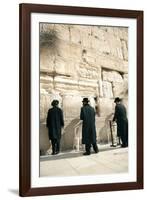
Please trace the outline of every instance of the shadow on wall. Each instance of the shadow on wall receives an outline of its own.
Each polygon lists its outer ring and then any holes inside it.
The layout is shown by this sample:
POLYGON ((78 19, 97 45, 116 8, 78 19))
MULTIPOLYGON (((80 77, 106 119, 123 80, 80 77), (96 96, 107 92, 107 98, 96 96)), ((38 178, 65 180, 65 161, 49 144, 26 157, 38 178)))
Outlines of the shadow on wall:
POLYGON ((73 120, 69 122, 69 124, 65 127, 64 132, 61 139, 61 146, 62 150, 67 150, 71 149, 69 150, 73 149, 74 133, 74 129, 75 125, 81 120, 78 118, 77 118, 73 119, 73 120))
POLYGON ((39 139, 40 151, 40 155, 45 155, 48 149, 50 148, 51 144, 49 140, 48 133, 48 128, 47 128, 45 123, 40 123, 40 130, 39 139))
POLYGON ((104 125, 99 131, 99 138, 98 142, 102 144, 103 143, 104 144, 109 143, 111 139, 111 135, 109 134, 111 134, 110 129, 109 120, 112 120, 113 116, 113 113, 110 114, 105 118, 104 125))

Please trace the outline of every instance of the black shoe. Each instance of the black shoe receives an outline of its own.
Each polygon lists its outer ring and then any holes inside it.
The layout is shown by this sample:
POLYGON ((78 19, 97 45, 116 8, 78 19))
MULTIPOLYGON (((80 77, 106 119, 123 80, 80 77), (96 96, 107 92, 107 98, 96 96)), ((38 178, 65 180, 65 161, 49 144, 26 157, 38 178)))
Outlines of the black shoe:
POLYGON ((95 153, 98 153, 99 152, 98 148, 96 151, 95 149, 95 153))
POLYGON ((54 154, 59 154, 59 151, 58 151, 54 154))
POLYGON ((84 152, 86 153, 83 153, 83 155, 90 155, 92 153, 88 152, 84 152))
POLYGON ((122 148, 126 148, 128 146, 124 144, 121 145, 122 148))
POLYGON ((51 155, 55 155, 57 153, 53 152, 52 153, 51 155))

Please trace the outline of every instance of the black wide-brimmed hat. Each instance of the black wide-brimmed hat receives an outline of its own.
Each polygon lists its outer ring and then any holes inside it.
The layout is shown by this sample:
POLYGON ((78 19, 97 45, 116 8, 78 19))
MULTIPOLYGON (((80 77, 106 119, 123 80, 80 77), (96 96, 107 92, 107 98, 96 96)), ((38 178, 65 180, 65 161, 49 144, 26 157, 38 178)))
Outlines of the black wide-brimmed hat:
POLYGON ((59 101, 57 100, 53 100, 51 104, 53 106, 55 106, 59 104, 59 101))
POLYGON ((81 102, 85 102, 88 103, 89 102, 88 98, 83 98, 83 101, 81 102))
POLYGON ((116 97, 114 101, 114 103, 119 102, 120 102, 121 100, 123 100, 118 97, 116 97))

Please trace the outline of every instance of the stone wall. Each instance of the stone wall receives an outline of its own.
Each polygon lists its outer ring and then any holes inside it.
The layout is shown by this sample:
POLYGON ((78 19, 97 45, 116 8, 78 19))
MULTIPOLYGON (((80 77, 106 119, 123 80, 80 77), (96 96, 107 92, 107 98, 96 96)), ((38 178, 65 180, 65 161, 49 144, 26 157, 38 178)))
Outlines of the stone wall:
POLYGON ((110 131, 108 123, 108 120, 112 118, 112 114, 114 111, 114 98, 118 96, 123 98, 127 106, 128 88, 128 29, 121 27, 88 26, 74 25, 44 24, 40 23, 40 149, 47 150, 50 145, 48 139, 48 135, 46 127, 46 117, 48 109, 51 107, 51 101, 54 99, 58 99, 60 103, 60 107, 63 109, 65 122, 65 126, 62 138, 62 149, 73 149, 74 127, 79 120, 80 109, 82 105, 81 101, 83 97, 88 97, 92 106, 97 108, 96 124, 97 130, 98 142, 108 142, 110 131))

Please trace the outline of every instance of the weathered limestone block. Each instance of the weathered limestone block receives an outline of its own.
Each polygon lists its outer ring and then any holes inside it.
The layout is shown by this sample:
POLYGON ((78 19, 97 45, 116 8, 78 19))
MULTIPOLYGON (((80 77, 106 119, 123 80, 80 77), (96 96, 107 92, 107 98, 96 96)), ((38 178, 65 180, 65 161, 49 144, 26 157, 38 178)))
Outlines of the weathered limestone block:
POLYGON ((120 39, 122 39, 126 41, 128 40, 128 29, 121 27, 119 28, 121 29, 118 29, 120 39))
POLYGON ((40 51, 40 70, 44 70, 49 72, 53 71, 54 68, 55 55, 53 56, 52 54, 51 56, 51 51, 47 49, 43 49, 41 50, 40 51))
POLYGON ((110 54, 111 50, 110 51, 110 46, 108 42, 109 41, 106 41, 100 40, 94 37, 92 37, 91 44, 92 48, 95 49, 95 50, 105 54, 110 54))
POLYGON ((80 114, 80 110, 82 103, 82 97, 77 95, 77 94, 70 95, 66 94, 68 95, 63 96, 63 107, 65 118, 69 118, 68 117, 75 119, 73 118, 79 118, 80 114))
POLYGON ((70 46, 70 50, 69 54, 70 52, 69 58, 75 59, 81 61, 82 53, 82 49, 81 45, 71 44, 70 46))
POLYGON ((51 30, 55 29, 55 26, 57 25, 53 24, 41 23, 40 24, 40 32, 49 32, 51 30))
POLYGON ((74 58, 69 59, 71 58, 69 58, 66 62, 66 68, 67 74, 69 74, 73 79, 77 80, 78 79, 78 75, 79 65, 78 61, 76 62, 74 58))
POLYGON ((69 30, 70 38, 71 43, 76 44, 80 44, 81 42, 81 38, 80 31, 77 26, 69 26, 69 30))
POLYGON ((110 130, 109 120, 113 119, 112 118, 111 116, 106 119, 105 117, 96 117, 96 123, 97 139, 98 143, 105 144, 109 143, 111 141, 110 130))
POLYGON ((42 123, 46 123, 46 120, 48 109, 52 107, 51 104, 51 103, 54 99, 58 99, 60 103, 59 106, 61 106, 62 100, 62 98, 58 92, 52 91, 52 93, 44 93, 44 90, 41 90, 40 95, 40 122, 42 123))
POLYGON ((124 60, 128 60, 128 51, 127 42, 123 40, 121 41, 122 45, 122 51, 124 60))
POLYGON ((121 97, 121 98, 125 96, 126 96, 126 95, 128 92, 128 86, 127 82, 117 83, 119 82, 113 82, 112 84, 114 97, 121 97))
POLYGON ((99 98, 98 101, 99 110, 100 114, 101 117, 105 117, 110 115, 110 114, 114 113, 114 109, 115 105, 114 103, 114 99, 103 98, 99 98))
POLYGON ((127 42, 128 38, 128 29, 126 28, 121 27, 117 28, 118 27, 113 27, 114 33, 115 36, 120 38, 122 40, 126 40, 127 42))
POLYGON ((68 59, 73 59, 77 61, 77 60, 81 61, 82 51, 81 45, 73 44, 70 43, 62 40, 60 40, 60 43, 58 45, 58 55, 65 60, 68 61, 68 59))
POLYGON ((86 96, 93 95, 94 96, 98 96, 99 92, 98 89, 98 84, 97 80, 92 80, 94 81, 90 80, 92 81, 89 80, 89 81, 85 79, 86 80, 81 80, 77 81, 79 82, 79 87, 78 87, 80 92, 86 96))
POLYGON ((115 71, 109 71, 103 70, 102 72, 102 76, 104 81, 114 82, 118 82, 119 83, 123 82, 123 79, 119 72, 115 71))
POLYGON ((119 58, 123 60, 124 56, 123 58, 123 52, 121 48, 122 47, 116 47, 116 49, 118 57, 119 58))
POLYGON ((63 110, 65 122, 64 133, 62 139, 62 148, 65 149, 73 149, 74 135, 75 128, 76 124, 80 121, 80 112, 82 104, 82 97, 77 95, 78 94, 68 94, 63 96, 63 110))
MULTIPOLYGON (((45 84, 40 83, 40 87, 42 91, 43 90, 48 93, 52 92, 53 89, 54 91, 54 87, 53 83, 45 84)), ((43 91, 43 93, 44 93, 44 92, 43 91)))
POLYGON ((119 72, 127 73, 128 71, 128 62, 117 58, 114 59, 112 56, 107 55, 103 56, 105 55, 100 55, 98 54, 96 58, 96 63, 104 68, 112 70, 121 71, 119 72))
POLYGON ((87 49, 91 48, 91 27, 89 26, 85 27, 87 26, 82 26, 80 30, 81 40, 82 47, 86 48, 87 49))
POLYGON ((47 93, 51 92, 54 88, 54 82, 52 77, 47 75, 47 73, 43 74, 40 74, 40 89, 41 93, 47 93))
POLYGON ((92 69, 92 66, 90 69, 82 68, 80 68, 78 72, 80 77, 82 78, 95 79, 99 79, 99 75, 97 70, 96 69, 92 69))
MULTIPOLYGON (((73 119, 67 120, 69 121, 64 123, 67 125, 65 125, 62 137, 61 138, 61 149, 63 150, 74 149, 74 142, 75 136, 74 138, 75 132, 75 127, 80 120, 78 119, 80 118, 77 118, 73 119)), ((81 134, 81 127, 79 127, 80 129, 79 128, 80 133, 78 134, 81 134)))
POLYGON ((77 92, 78 88, 78 81, 76 80, 74 80, 69 77, 60 76, 56 76, 54 79, 54 85, 57 91, 61 91, 66 93, 66 91, 76 90, 77 92))
POLYGON ((103 90, 102 88, 103 92, 103 97, 108 98, 113 98, 112 85, 110 82, 104 81, 102 82, 102 86, 103 90))
POLYGON ((39 140, 40 150, 44 153, 42 154, 46 154, 47 150, 51 147, 51 142, 49 141, 48 132, 48 128, 46 127, 46 123, 40 123, 39 130, 40 131, 39 134, 40 132, 39 136, 39 140))
POLYGON ((58 45, 58 56, 62 57, 63 59, 67 59, 71 56, 70 49, 71 47, 69 42, 62 40, 60 40, 60 43, 58 45))
POLYGON ((68 75, 68 71, 66 69, 66 60, 65 60, 61 57, 58 56, 57 58, 56 56, 54 70, 55 70, 57 74, 61 74, 62 75, 63 74, 68 75))
POLYGON ((122 60, 123 58, 121 44, 121 42, 119 38, 113 35, 109 36, 108 34, 107 38, 108 36, 109 49, 110 47, 110 53, 112 56, 122 60))
POLYGON ((123 74, 123 77, 124 81, 128 81, 128 74, 123 74))
POLYGON ((42 123, 46 121, 47 114, 48 108, 50 104, 50 96, 48 96, 48 94, 41 93, 40 98, 40 122, 42 122, 42 123))
POLYGON ((93 57, 86 55, 87 56, 83 56, 83 61, 89 64, 94 64, 96 62, 96 58, 94 57, 93 57))
POLYGON ((105 39, 105 30, 104 32, 101 28, 101 26, 93 26, 91 32, 92 30, 92 33, 93 37, 94 37, 102 41, 106 40, 105 39))
POLYGON ((103 97, 103 84, 102 80, 99 80, 98 83, 98 85, 99 97, 103 97))
POLYGON ((57 37, 61 40, 70 41, 70 26, 65 25, 61 24, 60 25, 56 24, 55 25, 55 29, 57 33, 57 37))

